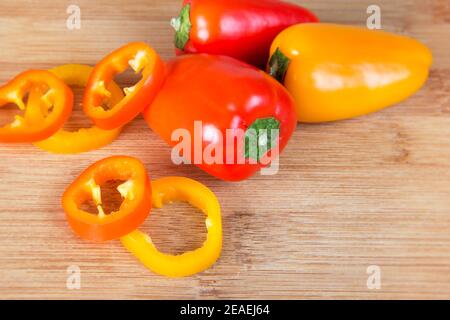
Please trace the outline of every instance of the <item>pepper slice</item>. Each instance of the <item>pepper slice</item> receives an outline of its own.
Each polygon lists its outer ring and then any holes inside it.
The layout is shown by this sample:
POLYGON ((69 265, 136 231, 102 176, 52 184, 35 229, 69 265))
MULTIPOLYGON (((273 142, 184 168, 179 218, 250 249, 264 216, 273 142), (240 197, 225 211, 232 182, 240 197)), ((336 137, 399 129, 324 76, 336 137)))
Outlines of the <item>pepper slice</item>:
POLYGON ((98 161, 85 170, 68 188, 63 195, 62 204, 69 223, 73 230, 83 239, 95 241, 107 241, 122 237, 134 230, 143 222, 150 213, 152 192, 149 178, 146 170, 142 162, 135 158, 124 156, 115 156, 98 161), (104 211, 102 205, 101 186, 112 180, 126 181, 116 188, 124 199, 119 210, 108 215, 104 211), (81 206, 89 201, 93 201, 98 210, 97 215, 82 210, 81 206))
POLYGON ((113 52, 96 65, 89 79, 86 89, 83 101, 83 108, 85 112, 99 128, 106 130, 112 130, 123 126, 127 123, 132 120, 145 108, 150 105, 163 82, 165 77, 165 65, 157 53, 145 43, 138 42, 131 43, 113 52), (105 101, 111 97, 111 92, 107 89, 116 75, 125 71, 130 66, 136 74, 142 72, 142 78, 135 86, 128 88, 124 88, 125 97, 115 105, 105 109, 104 106, 105 101))
MULTIPOLYGON (((103 147, 107 145, 117 138, 121 131, 121 128, 110 130, 103 130, 95 126, 88 128, 82 128, 77 131, 73 132, 62 129, 48 139, 35 143, 36 146, 47 151, 60 154, 73 154, 91 151, 103 147)), ((49 70, 68 85, 73 86, 82 87, 86 86, 88 80, 93 68, 87 65, 71 64, 67 64, 49 70)), ((111 82, 108 89, 111 93, 110 104, 113 105, 118 103, 123 97, 123 92, 115 82, 111 82)))
POLYGON ((166 203, 173 201, 185 201, 200 209, 206 214, 207 218, 205 222, 208 231, 207 238, 202 247, 194 251, 184 253, 176 256, 163 253, 158 250, 153 243, 149 235, 137 230, 121 238, 122 244, 148 268, 156 273, 170 277, 181 277, 193 275, 205 270, 215 263, 220 256, 222 245, 222 231, 221 210, 220 205, 216 197, 212 191, 201 183, 187 178, 179 177, 168 177, 152 182, 152 187, 153 191, 152 200, 154 207, 160 208, 166 203))
POLYGON ((15 121, 0 128, 0 142, 15 143, 35 142, 46 139, 59 130, 71 114, 73 102, 73 94, 69 87, 48 71, 34 70, 30 70, 20 74, 4 86, 0 88, 0 107, 10 103, 16 104, 20 110, 24 110, 24 116, 15 116, 15 121), (24 100, 28 94, 30 101, 39 101, 39 103, 25 103, 24 100))

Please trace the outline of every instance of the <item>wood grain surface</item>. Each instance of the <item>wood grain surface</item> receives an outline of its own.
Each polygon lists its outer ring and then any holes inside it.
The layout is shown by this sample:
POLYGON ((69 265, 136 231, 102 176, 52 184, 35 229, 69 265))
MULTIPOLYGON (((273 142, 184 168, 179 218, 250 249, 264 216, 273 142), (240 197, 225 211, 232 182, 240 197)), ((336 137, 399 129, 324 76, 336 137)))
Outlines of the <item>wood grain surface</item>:
MULTIPOLYGON (((435 61, 428 83, 420 92, 406 102, 378 113, 352 120, 329 124, 300 126, 281 159, 281 169, 278 175, 271 177, 258 176, 246 182, 231 184, 218 181, 192 166, 177 167, 170 162, 170 150, 139 118, 126 127, 119 139, 109 146, 94 152, 70 156, 51 155, 31 145, 0 145, 0 298, 129 299, 180 298, 286 298, 290 299, 339 298, 349 299, 450 298, 450 3, 446 0, 362 0, 294 1, 314 10, 323 21, 365 25, 368 5, 375 3, 381 7, 383 29, 418 38, 433 49, 435 61), (153 179, 171 175, 187 176, 203 182, 217 194, 223 208, 224 246, 221 258, 213 268, 196 276, 174 280, 155 275, 140 264, 116 241, 105 244, 92 244, 78 239, 67 225, 60 203, 62 191, 86 166, 104 157, 119 154, 135 156, 144 161, 153 179), (77 265, 81 270, 81 290, 66 289, 67 267, 77 265), (367 268, 373 264, 381 268, 381 290, 367 289, 367 268)), ((67 63, 94 64, 108 52, 130 41, 143 40, 153 45, 166 60, 173 56, 172 33, 168 20, 178 12, 181 0, 100 0, 52 1, 1 0, 0 5, 0 84, 28 68, 48 68, 67 63), (81 7, 81 29, 72 31, 66 28, 67 6, 75 3, 81 7)), ((180 252, 200 246, 205 236, 203 218, 200 213, 186 205, 174 204, 153 212, 142 229, 149 232, 160 249, 166 252, 180 252)), ((78 110, 68 125, 72 129, 89 124, 78 110)), ((1 111, 0 123, 4 123, 12 116, 13 108, 8 107, 1 111)))

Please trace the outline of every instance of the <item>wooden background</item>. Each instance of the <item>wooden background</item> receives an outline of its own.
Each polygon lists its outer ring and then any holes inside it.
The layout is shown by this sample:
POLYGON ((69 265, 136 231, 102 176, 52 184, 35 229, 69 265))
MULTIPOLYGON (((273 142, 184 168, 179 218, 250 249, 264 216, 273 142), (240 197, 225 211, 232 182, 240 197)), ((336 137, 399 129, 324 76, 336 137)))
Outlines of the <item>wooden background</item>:
MULTIPOLYGON (((446 0, 378 0, 384 29, 416 37, 431 47, 435 56, 435 63, 427 86, 407 102, 373 115, 332 124, 300 126, 281 160, 281 172, 273 177, 256 177, 240 184, 229 184, 213 179, 195 167, 177 167, 171 164, 169 148, 138 119, 128 126, 118 140, 102 150, 76 156, 57 156, 43 152, 31 145, 0 145, 0 298, 102 298, 370 298, 450 298, 450 3, 446 0), (215 191, 223 207, 224 247, 221 259, 208 271, 190 278, 172 280, 154 274, 143 267, 116 241, 100 245, 80 241, 67 226, 60 204, 61 193, 80 171, 96 160, 118 153, 136 156, 144 161, 153 178, 171 175, 180 175, 198 179, 215 191), (66 290, 66 270, 71 264, 81 267, 81 290, 66 290), (382 289, 368 290, 366 268, 378 264, 382 273, 382 289)), ((177 13, 181 1, 169 0, 131 1, 105 0, 49 1, 1 0, 0 5, 0 82, 4 83, 16 74, 28 68, 47 68, 66 63, 94 64, 108 52, 130 41, 143 40, 153 45, 165 59, 172 57, 172 32, 168 24, 169 18, 177 13), (82 20, 81 30, 69 31, 66 27, 66 9, 71 2, 81 6, 82 20)), ((173 205, 154 212, 142 228, 150 233, 161 250, 172 253, 193 249, 204 240, 203 216, 186 205, 173 205)), ((375 1, 338 0, 295 1, 315 10, 323 21, 365 25, 367 7, 375 1)), ((81 112, 76 112, 68 127, 75 128, 88 124, 81 112)), ((0 121, 4 123, 11 117, 13 108, 7 107, 1 112, 0 121)))

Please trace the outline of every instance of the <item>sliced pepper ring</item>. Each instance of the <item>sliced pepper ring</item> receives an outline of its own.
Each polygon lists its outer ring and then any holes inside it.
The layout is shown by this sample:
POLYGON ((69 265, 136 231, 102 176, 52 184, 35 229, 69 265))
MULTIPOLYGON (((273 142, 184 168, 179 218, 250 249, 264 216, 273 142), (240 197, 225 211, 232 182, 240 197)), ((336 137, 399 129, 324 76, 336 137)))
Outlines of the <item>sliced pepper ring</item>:
POLYGON ((83 107, 85 112, 99 128, 109 130, 124 126, 127 123, 132 120, 141 112, 152 103, 165 78, 165 67, 164 63, 154 49, 141 42, 131 43, 113 52, 96 65, 89 79, 86 89, 83 101, 83 107), (136 74, 142 72, 142 78, 137 84, 132 87, 124 89, 125 96, 121 101, 107 109, 103 107, 104 101, 110 97, 111 93, 107 88, 117 74, 124 72, 130 66, 136 74))
POLYGON ((85 170, 66 190, 62 199, 62 204, 68 221, 74 232, 84 239, 95 241, 106 241, 119 238, 129 233, 139 227, 149 214, 152 206, 152 193, 150 181, 146 170, 142 162, 135 158, 124 156, 115 156, 98 161, 85 170), (116 188, 124 199, 119 210, 108 215, 104 211, 102 205, 101 186, 108 181, 117 180, 126 181, 116 188), (81 210, 81 206, 92 199, 98 210, 98 215, 81 210))
POLYGON ((0 142, 15 142, 19 143, 40 141, 49 137, 59 130, 71 114, 73 102, 73 93, 67 85, 51 73, 47 71, 37 70, 30 70, 20 74, 4 86, 0 88, 0 107, 9 103, 16 104, 20 109, 25 111, 24 116, 16 116, 15 121, 0 128, 0 142), (39 103, 28 103, 25 105, 24 99, 27 93, 31 101, 39 101, 39 103))
MULTIPOLYGON (((95 126, 88 128, 82 128, 74 132, 68 131, 61 129, 49 138, 34 144, 41 149, 54 153, 63 154, 73 154, 91 151, 105 146, 115 140, 120 133, 122 128, 110 130, 103 130, 95 126)), ((48 70, 70 86, 83 87, 87 85, 88 80, 93 68, 87 65, 71 64, 67 64, 48 70)), ((111 93, 110 104, 115 106, 123 97, 123 92, 115 82, 111 82, 107 90, 111 93)))
POLYGON ((152 182, 152 187, 153 193, 152 198, 153 206, 158 208, 162 207, 164 203, 175 201, 183 201, 187 202, 203 211, 207 217, 205 223, 208 231, 207 238, 202 247, 194 251, 187 252, 180 255, 171 255, 160 252, 153 243, 149 235, 137 230, 121 238, 122 244, 148 268, 154 272, 163 275, 171 277, 180 277, 189 276, 204 271, 215 263, 220 256, 222 247, 222 222, 220 205, 216 197, 212 191, 201 183, 187 178, 177 177, 168 177, 152 182))

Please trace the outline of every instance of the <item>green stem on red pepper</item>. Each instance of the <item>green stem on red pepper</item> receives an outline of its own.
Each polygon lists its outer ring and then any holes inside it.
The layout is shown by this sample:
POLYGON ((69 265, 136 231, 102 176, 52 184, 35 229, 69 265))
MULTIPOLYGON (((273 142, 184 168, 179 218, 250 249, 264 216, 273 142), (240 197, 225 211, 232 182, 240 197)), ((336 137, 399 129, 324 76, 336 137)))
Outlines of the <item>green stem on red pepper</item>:
POLYGON ((179 49, 184 50, 187 43, 189 41, 191 28, 192 26, 190 20, 190 4, 186 4, 182 9, 179 16, 171 20, 171 26, 175 29, 176 33, 175 38, 175 46, 179 49))
POLYGON ((252 124, 247 130, 245 136, 245 159, 253 159, 259 161, 269 151, 276 145, 279 134, 280 125, 280 121, 272 117, 273 118, 268 118, 258 119, 252 123, 252 124))

